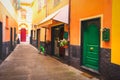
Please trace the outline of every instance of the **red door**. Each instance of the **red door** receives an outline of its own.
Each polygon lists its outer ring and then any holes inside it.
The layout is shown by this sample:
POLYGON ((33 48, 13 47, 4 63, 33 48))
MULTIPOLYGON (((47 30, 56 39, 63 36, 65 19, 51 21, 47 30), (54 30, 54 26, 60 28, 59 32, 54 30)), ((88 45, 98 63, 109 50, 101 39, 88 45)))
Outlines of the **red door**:
POLYGON ((26 29, 22 28, 24 29, 21 29, 21 42, 25 42, 26 40, 26 29))

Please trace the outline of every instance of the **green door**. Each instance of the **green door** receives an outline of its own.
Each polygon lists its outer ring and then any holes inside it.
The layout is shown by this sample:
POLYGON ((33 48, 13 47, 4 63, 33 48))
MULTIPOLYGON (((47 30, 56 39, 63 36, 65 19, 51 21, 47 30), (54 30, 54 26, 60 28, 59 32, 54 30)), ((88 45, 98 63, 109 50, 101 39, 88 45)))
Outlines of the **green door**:
POLYGON ((84 24, 82 31, 83 29, 82 37, 83 35, 82 40, 82 48, 83 46, 82 50, 83 56, 82 55, 83 63, 82 61, 83 65, 84 66, 90 68, 94 70, 98 71, 99 63, 99 53, 100 41, 100 37, 99 26, 95 23, 89 23, 89 20, 87 23, 87 20, 84 24))

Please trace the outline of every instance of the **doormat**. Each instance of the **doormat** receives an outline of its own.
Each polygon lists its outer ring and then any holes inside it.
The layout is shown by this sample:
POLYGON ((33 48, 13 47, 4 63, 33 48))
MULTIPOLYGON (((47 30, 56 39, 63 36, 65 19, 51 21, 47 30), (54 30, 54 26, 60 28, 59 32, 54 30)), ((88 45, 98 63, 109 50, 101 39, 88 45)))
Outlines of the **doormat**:
POLYGON ((87 73, 84 72, 80 74, 82 74, 82 75, 91 79, 93 78, 93 76, 87 73))

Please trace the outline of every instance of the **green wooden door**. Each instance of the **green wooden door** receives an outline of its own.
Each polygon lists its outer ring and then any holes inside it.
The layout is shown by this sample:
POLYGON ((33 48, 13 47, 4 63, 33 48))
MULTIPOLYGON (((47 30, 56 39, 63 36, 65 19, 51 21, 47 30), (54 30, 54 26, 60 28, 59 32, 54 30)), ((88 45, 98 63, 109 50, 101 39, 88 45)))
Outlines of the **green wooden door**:
POLYGON ((82 56, 83 60, 83 66, 90 68, 94 70, 98 70, 99 64, 99 50, 100 42, 99 35, 100 37, 99 32, 99 27, 94 23, 90 23, 84 26, 82 27, 84 27, 83 30, 83 41, 82 39, 83 43, 83 47, 82 45, 83 49, 83 58, 82 56))

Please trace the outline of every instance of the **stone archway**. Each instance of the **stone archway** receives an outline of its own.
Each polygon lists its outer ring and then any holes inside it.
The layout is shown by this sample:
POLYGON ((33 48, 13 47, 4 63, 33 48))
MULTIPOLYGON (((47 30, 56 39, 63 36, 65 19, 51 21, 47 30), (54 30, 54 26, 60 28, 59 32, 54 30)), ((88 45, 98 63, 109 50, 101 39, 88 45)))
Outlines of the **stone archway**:
POLYGON ((21 30, 20 36, 21 35, 20 37, 21 39, 20 38, 21 42, 26 42, 26 30, 27 29, 23 28, 21 30))
POLYGON ((21 23, 19 26, 19 35, 18 35, 21 42, 26 42, 28 31, 28 25, 25 23, 21 23))

